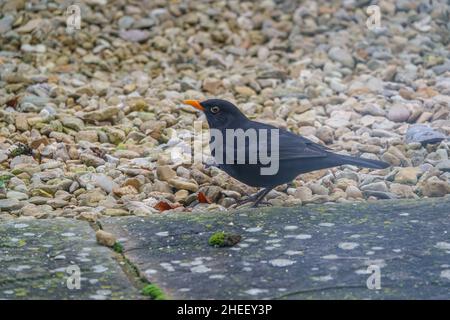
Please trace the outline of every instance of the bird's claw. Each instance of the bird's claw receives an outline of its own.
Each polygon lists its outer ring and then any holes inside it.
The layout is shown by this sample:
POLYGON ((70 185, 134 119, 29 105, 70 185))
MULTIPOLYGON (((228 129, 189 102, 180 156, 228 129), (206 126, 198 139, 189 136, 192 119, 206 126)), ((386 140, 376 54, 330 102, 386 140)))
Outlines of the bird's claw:
POLYGON ((269 206, 273 206, 273 204, 269 202, 265 201, 262 201, 258 203, 255 202, 251 207, 252 208, 256 208, 260 205, 265 205, 271 207, 269 206))
POLYGON ((249 207, 252 208, 256 208, 260 205, 272 206, 272 204, 268 202, 264 201, 257 202, 256 199, 258 197, 248 197, 248 198, 241 200, 237 201, 236 204, 233 205, 234 208, 237 208, 250 202, 255 201, 255 202, 249 207))

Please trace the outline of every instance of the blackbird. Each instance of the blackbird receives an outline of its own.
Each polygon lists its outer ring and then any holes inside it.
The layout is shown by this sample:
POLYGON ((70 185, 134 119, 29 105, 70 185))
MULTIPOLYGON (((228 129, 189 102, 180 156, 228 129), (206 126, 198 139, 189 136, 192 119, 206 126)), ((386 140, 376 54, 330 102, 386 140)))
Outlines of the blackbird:
POLYGON ((183 102, 192 106, 205 113, 211 132, 222 133, 222 138, 218 140, 217 135, 211 136, 210 143, 212 156, 216 159, 219 168, 234 178, 250 186, 262 188, 259 192, 237 204, 254 201, 253 207, 257 207, 268 193, 276 186, 292 181, 298 175, 316 170, 348 164, 362 167, 378 169, 387 168, 389 164, 381 161, 350 156, 333 153, 331 149, 316 143, 304 137, 274 126, 250 120, 233 104, 227 101, 218 99, 211 99, 200 102, 196 100, 184 100, 183 102), (262 172, 267 168, 267 161, 262 161, 264 152, 270 155, 278 164, 277 170, 267 173, 262 172), (239 144, 237 136, 226 135, 230 130, 237 132, 256 132, 255 136, 249 135, 245 136, 244 144, 239 144), (258 162, 238 161, 238 156, 244 154, 247 160, 256 153, 258 162), (260 150, 262 145, 268 150, 260 150), (219 144, 223 144, 223 148, 218 148, 219 144))

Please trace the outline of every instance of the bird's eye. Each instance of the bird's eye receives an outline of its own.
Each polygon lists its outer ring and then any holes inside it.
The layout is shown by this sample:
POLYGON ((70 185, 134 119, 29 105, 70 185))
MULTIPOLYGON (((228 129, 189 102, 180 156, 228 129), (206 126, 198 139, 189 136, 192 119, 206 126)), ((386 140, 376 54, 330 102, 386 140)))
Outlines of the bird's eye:
POLYGON ((214 112, 214 114, 219 112, 220 110, 220 108, 216 106, 214 106, 210 109, 213 114, 214 112))

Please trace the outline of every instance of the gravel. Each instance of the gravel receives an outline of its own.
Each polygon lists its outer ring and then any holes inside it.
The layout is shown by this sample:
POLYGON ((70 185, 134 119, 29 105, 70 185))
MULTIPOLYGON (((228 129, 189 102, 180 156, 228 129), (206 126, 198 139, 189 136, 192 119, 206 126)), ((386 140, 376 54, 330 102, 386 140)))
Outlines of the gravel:
POLYGON ((367 201, 400 198, 440 197, 450 194, 449 136, 450 132, 450 66, 448 18, 450 7, 446 1, 415 1, 380 1, 382 28, 368 30, 365 2, 312 1, 212 2, 183 1, 167 3, 150 1, 138 2, 126 0, 105 5, 98 1, 87 1, 81 5, 81 29, 66 33, 65 3, 48 0, 35 7, 19 0, 0 3, 0 202, 1 217, 55 218, 64 217, 94 221, 102 216, 148 215, 177 211, 234 210, 237 201, 258 191, 231 178, 212 164, 191 161, 188 156, 196 138, 203 132, 203 151, 207 156, 207 127, 204 116, 198 117, 192 108, 180 104, 183 99, 223 98, 234 102, 251 118, 291 130, 337 151, 389 162, 392 166, 381 171, 345 166, 303 174, 289 184, 280 186, 267 197, 272 204, 286 206, 315 203, 367 201))

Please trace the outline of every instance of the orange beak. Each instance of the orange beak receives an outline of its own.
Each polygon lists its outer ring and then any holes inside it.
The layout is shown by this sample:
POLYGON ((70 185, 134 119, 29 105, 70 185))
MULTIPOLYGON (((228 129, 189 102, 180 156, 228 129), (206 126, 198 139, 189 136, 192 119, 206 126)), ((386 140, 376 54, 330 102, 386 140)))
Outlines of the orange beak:
POLYGON ((184 104, 188 104, 201 111, 204 111, 205 110, 204 107, 203 108, 198 100, 184 100, 183 102, 184 104))

